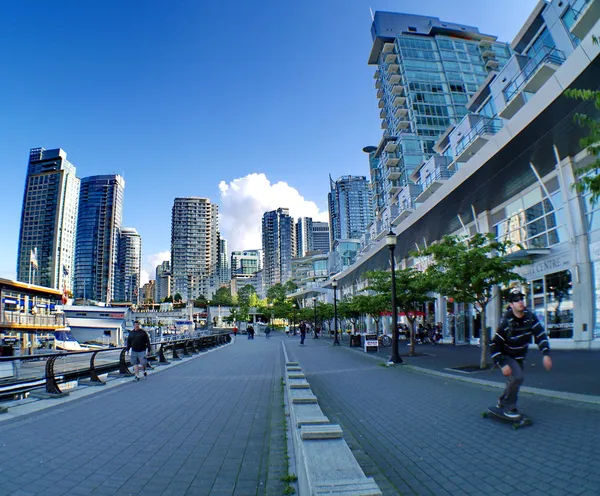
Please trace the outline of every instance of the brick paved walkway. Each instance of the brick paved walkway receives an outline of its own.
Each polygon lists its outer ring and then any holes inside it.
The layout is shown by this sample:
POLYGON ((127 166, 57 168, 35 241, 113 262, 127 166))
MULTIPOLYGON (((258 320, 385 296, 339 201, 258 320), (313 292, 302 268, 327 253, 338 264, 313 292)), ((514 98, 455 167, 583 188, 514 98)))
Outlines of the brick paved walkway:
POLYGON ((597 467, 600 457, 599 406, 545 398, 532 395, 523 395, 519 406, 536 421, 533 426, 514 431, 509 424, 480 417, 481 412, 495 402, 499 390, 414 372, 401 367, 389 368, 380 366, 377 361, 347 348, 333 348, 328 340, 307 340, 307 347, 298 347, 298 338, 285 339, 290 359, 299 361, 324 412, 332 422, 341 424, 346 439, 366 474, 374 477, 385 495, 476 495, 525 494, 534 496, 561 495, 600 495, 600 475, 597 467), (519 461, 512 460, 515 453, 519 456, 519 461))
POLYGON ((38 412, 0 423, 0 495, 145 495, 282 495, 285 484, 279 479, 287 472, 284 451, 282 372, 282 353, 279 339, 239 340, 232 345, 150 375, 146 381, 132 382, 38 412))

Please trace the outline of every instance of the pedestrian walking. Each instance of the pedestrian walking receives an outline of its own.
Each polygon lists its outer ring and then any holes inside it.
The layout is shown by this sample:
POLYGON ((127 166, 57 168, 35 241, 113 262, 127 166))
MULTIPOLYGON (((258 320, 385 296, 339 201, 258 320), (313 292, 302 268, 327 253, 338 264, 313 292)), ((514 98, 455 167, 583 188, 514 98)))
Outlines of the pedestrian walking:
POLYGON ((255 331, 253 326, 251 325, 250 324, 247 328, 247 332, 249 336, 248 340, 249 339, 254 340, 255 331))
POLYGON ((306 324, 305 322, 301 322, 299 326, 300 334, 300 345, 303 346, 304 346, 304 342, 306 337, 306 324))
POLYGON ((268 340, 269 337, 270 339, 271 327, 267 325, 265 329, 265 336, 268 340))
POLYGON ((146 355, 151 353, 151 345, 149 337, 145 330, 141 329, 139 321, 134 321, 134 329, 130 332, 127 340, 126 351, 130 356, 130 361, 134 368, 135 377, 134 380, 139 381, 142 376, 140 373, 140 368, 143 374, 143 378, 147 376, 146 368, 147 360, 146 355))
POLYGON ((510 291, 509 298, 509 308, 505 314, 490 344, 490 352, 495 362, 501 369, 503 375, 507 378, 505 390, 498 400, 498 408, 502 409, 508 418, 521 418, 517 406, 519 390, 524 380, 524 364, 529 344, 533 338, 543 356, 543 365, 547 371, 552 368, 552 361, 549 355, 550 350, 548 338, 545 330, 535 314, 526 308, 523 294, 520 289, 515 288, 510 291))

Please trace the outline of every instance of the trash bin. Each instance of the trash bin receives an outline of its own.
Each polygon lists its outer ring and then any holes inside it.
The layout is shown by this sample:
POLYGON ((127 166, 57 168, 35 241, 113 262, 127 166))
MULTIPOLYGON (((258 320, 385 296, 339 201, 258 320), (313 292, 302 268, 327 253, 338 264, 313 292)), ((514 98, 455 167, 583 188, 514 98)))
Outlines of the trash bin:
POLYGON ((356 334, 354 335, 350 335, 350 346, 353 347, 361 347, 362 343, 361 342, 361 336, 360 334, 356 334))

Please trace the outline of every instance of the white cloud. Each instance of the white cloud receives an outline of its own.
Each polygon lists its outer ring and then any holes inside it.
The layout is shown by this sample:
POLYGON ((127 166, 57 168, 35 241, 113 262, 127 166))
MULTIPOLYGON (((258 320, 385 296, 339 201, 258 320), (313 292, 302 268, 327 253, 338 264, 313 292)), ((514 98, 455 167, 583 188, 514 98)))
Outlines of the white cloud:
POLYGON ((314 202, 306 200, 296 189, 284 182, 271 183, 264 173, 253 173, 244 177, 235 179, 231 182, 221 181, 219 185, 220 195, 220 228, 224 238, 228 240, 230 250, 257 249, 262 247, 261 226, 263 213, 280 208, 289 208, 290 215, 296 219, 302 217, 311 217, 317 221, 328 221, 328 213, 319 211, 318 207, 314 202))
POLYGON ((141 285, 148 283, 150 279, 154 279, 156 274, 156 267, 164 261, 170 260, 171 256, 170 251, 163 251, 158 253, 147 255, 143 264, 140 277, 141 279, 141 285))

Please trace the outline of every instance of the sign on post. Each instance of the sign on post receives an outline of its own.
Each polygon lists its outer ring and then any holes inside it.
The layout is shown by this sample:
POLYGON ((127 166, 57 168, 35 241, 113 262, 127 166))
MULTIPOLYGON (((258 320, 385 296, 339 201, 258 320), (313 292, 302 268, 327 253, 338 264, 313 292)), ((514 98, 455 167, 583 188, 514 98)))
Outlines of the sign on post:
POLYGON ((364 351, 367 352, 377 352, 378 350, 379 343, 378 342, 377 335, 375 334, 368 334, 366 335, 365 336, 364 347, 364 351))

